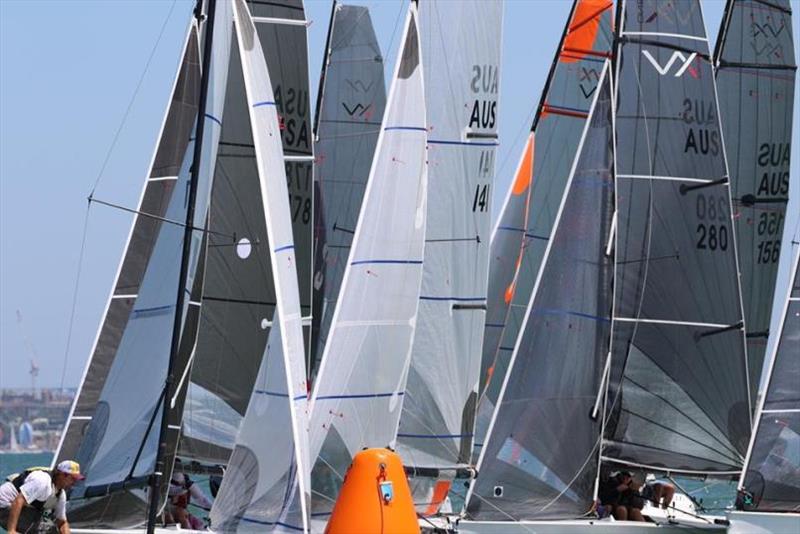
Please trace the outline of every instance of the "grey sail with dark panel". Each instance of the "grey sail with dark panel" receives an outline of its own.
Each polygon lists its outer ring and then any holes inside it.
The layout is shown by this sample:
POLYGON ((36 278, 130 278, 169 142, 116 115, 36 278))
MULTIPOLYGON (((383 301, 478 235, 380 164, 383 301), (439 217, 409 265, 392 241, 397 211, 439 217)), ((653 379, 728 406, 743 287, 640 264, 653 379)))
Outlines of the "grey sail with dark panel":
POLYGON ((312 331, 309 376, 315 376, 323 352, 345 269, 352 239, 359 213, 386 103, 383 60, 367 7, 336 4, 334 9, 316 116, 314 179, 315 187, 314 210, 314 265, 312 331))
POLYGON ((617 213, 614 332, 606 433, 603 454, 606 460, 674 472, 733 474, 740 470, 750 433, 750 410, 743 328, 730 197, 713 76, 700 5, 696 0, 667 2, 643 1, 621 3, 617 67, 616 123, 617 213))
POLYGON ((729 0, 715 52, 716 76, 724 138, 730 173, 747 337, 751 398, 755 399, 759 385, 767 342, 789 191, 789 170, 795 79, 795 60, 790 3, 786 0, 763 2, 748 0, 729 0))

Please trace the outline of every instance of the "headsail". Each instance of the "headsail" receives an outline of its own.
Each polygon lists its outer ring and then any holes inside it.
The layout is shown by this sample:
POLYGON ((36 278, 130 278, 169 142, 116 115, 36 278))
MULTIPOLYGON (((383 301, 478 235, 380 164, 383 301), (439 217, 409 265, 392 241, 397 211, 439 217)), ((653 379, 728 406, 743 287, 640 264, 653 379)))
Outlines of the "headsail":
POLYGON ((401 410, 416 320, 421 279, 426 222, 427 185, 425 100, 416 7, 412 2, 409 8, 399 55, 365 194, 322 362, 312 394, 310 436, 311 461, 316 460, 313 473, 315 514, 330 512, 353 455, 364 447, 380 447, 393 445, 401 410))
POLYGON ((796 67, 789 0, 762 2, 743 0, 728 0, 715 53, 716 75, 725 145, 731 176, 731 187, 746 326, 751 398, 756 399, 767 342, 789 190, 789 169, 796 67))
POLYGON ((382 56, 367 7, 343 5, 334 2, 328 47, 319 94, 315 129, 314 268, 312 340, 308 370, 310 377, 315 375, 323 352, 344 273, 385 108, 386 99, 382 56))
POLYGON ((608 349, 611 321, 613 259, 606 255, 606 243, 611 232, 613 211, 612 100, 609 67, 606 61, 577 150, 578 154, 568 178, 554 218, 554 226, 522 325, 522 333, 512 355, 488 437, 478 464, 480 475, 473 483, 467 502, 467 514, 479 520, 514 520, 538 518, 568 518, 581 516, 592 507, 600 437, 600 420, 590 418, 608 349))
POLYGON ((607 430, 603 453, 606 460, 674 472, 731 474, 740 471, 750 432, 749 406, 744 338, 729 187, 713 75, 700 5, 697 0, 667 3, 651 0, 622 2, 617 54, 616 167, 615 314, 607 430))
POLYGON ((791 278, 783 310, 783 320, 776 334, 778 340, 768 366, 766 392, 757 412, 754 439, 750 446, 746 468, 740 481, 740 487, 750 494, 749 502, 744 503, 744 510, 795 512, 800 512, 800 396, 797 391, 800 380, 800 244, 794 236, 791 278))
MULTIPOLYGON (((311 315, 312 286, 313 220, 313 145, 310 103, 307 33, 308 22, 305 18, 303 0, 247 0, 247 4, 258 31, 260 41, 270 74, 280 124, 296 255, 301 307, 304 318, 311 315)), ((310 346, 310 321, 305 320, 303 325, 306 353, 310 346)))
POLYGON ((275 314, 256 384, 226 474, 211 513, 212 524, 221 531, 262 532, 269 528, 308 531, 307 510, 310 489, 307 432, 307 392, 301 314, 290 212, 288 203, 278 114, 266 63, 255 25, 243 0, 234 0, 235 21, 258 173, 264 218, 268 239, 270 268, 272 272, 276 299, 275 314))
POLYGON ((435 0, 421 2, 419 12, 422 58, 425 69, 425 98, 428 128, 428 228, 426 236, 422 287, 410 368, 398 434, 398 451, 406 466, 439 468, 470 465, 477 399, 477 390, 483 327, 485 321, 491 214, 490 201, 493 189, 500 76, 500 43, 503 5, 499 2, 463 1, 455 5, 435 0))
POLYGON ((575 0, 545 86, 528 140, 492 236, 486 316, 480 377, 480 395, 475 441, 477 454, 485 436, 513 349, 521 332, 521 325, 567 180, 571 169, 604 61, 611 52, 612 2, 608 0, 575 0))

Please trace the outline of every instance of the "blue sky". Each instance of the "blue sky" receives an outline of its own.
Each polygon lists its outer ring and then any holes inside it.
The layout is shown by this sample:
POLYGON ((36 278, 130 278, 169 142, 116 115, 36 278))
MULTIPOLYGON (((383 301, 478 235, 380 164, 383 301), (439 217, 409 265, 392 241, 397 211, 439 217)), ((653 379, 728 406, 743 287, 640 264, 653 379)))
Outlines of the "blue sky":
MULTIPOLYGON (((0 0, 0 387, 29 386, 29 359, 35 358, 41 368, 39 386, 61 385, 77 386, 93 342, 131 223, 130 214, 95 204, 87 213, 87 196, 97 181, 96 198, 135 208, 153 150, 194 1, 182 0, 96 0, 92 1, 0 0), (72 334, 67 353, 70 318, 85 222, 86 238, 72 334), (124 116, 124 123, 106 159, 124 116)), ((498 207, 513 171, 570 6, 570 0, 508 0, 505 8, 499 125, 500 141, 493 207, 498 207)), ((395 57, 407 0, 352 2, 369 5, 389 73, 395 57)), ((307 0, 312 95, 315 95, 330 11, 330 0, 307 0)), ((722 0, 707 0, 703 4, 711 43, 715 39, 724 4, 722 0)), ((794 193, 787 229, 796 227, 800 194, 794 193)), ((798 156, 798 95, 796 91, 793 153, 798 156)), ((792 189, 799 192, 797 164, 792 168, 792 189)), ((786 261, 782 261, 782 280, 786 279, 786 261)), ((794 35, 800 34, 795 13, 794 35)))

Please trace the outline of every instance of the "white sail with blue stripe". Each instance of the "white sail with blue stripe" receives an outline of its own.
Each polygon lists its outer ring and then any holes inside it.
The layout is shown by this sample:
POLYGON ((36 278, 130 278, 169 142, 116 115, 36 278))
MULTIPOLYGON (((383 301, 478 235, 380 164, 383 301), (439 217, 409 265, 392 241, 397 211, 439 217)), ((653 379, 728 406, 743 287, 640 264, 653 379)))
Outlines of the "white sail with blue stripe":
POLYGON ((314 487, 313 516, 325 517, 331 510, 346 471, 355 453, 365 447, 383 447, 393 445, 401 410, 417 315, 426 228, 427 182, 426 146, 427 130, 416 6, 411 3, 406 20, 404 35, 385 114, 337 304, 311 400, 310 457, 315 461, 312 477, 314 487))
POLYGON ((288 195, 277 109, 263 52, 253 21, 243 0, 233 0, 237 36, 243 71, 270 250, 270 262, 275 285, 276 309, 271 326, 270 335, 250 402, 220 490, 211 512, 211 519, 215 529, 229 532, 308 531, 308 503, 310 491, 307 424, 307 391, 299 293, 291 218, 286 199, 288 195))

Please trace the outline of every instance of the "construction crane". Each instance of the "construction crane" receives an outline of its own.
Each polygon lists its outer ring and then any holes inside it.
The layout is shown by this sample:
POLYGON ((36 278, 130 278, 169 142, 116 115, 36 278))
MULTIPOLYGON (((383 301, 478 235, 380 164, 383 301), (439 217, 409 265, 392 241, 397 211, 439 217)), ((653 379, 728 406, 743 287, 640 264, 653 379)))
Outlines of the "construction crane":
POLYGON ((38 354, 35 348, 27 334, 24 328, 22 313, 18 308, 16 311, 17 323, 30 356, 30 365, 29 374, 31 378, 31 385, 32 393, 35 398, 39 398, 37 387, 37 380, 40 370, 37 362, 39 359, 38 354))

